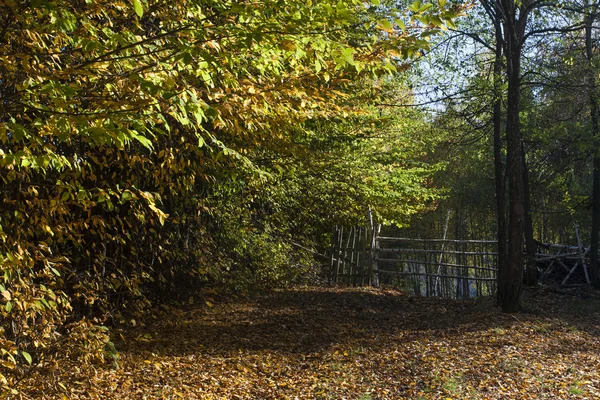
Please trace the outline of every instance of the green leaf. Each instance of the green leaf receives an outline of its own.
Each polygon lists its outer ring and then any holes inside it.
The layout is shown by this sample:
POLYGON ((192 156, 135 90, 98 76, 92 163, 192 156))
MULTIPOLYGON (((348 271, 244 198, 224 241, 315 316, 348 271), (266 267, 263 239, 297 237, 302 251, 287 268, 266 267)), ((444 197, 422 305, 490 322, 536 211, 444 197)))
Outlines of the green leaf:
POLYGON ((386 29, 390 29, 389 30, 393 29, 393 25, 389 20, 385 19, 379 21, 382 26, 386 29))
POLYGON ((25 359, 31 366, 32 363, 32 359, 31 355, 27 352, 25 351, 20 352, 25 359))
POLYGON ((121 196, 121 201, 124 202, 131 200, 133 198, 133 194, 129 191, 124 191, 121 196))
POLYGON ((436 15, 431 18, 430 23, 437 27, 442 27, 444 24, 440 17, 436 15))
POLYGON ((150 150, 154 149, 153 148, 153 146, 152 141, 145 137, 140 135, 136 135, 134 138, 146 148, 150 150))
POLYGON ((354 59, 353 55, 355 51, 353 48, 349 47, 342 50, 342 58, 349 64, 353 65, 354 63, 354 59))
POLYGON ((429 25, 430 21, 430 16, 426 15, 422 15, 424 16, 417 16, 416 19, 421 22, 421 23, 425 25, 429 25))
POLYGON ((433 7, 433 4, 431 3, 426 3, 419 9, 419 13, 422 13, 433 7))
POLYGON ((188 52, 184 52, 186 53, 183 53, 182 58, 185 64, 187 65, 191 64, 194 60, 193 56, 188 52))
POLYGON ((409 10, 414 12, 418 12, 421 6, 421 0, 417 0, 411 4, 408 8, 409 10))
POLYGON ((10 312, 11 311, 13 307, 12 302, 8 301, 5 306, 5 310, 8 312, 10 312))
POLYGON ((403 20, 399 18, 397 18, 393 20, 399 28, 400 28, 403 32, 406 28, 405 24, 403 20))
POLYGON ((133 0, 134 9, 136 14, 141 18, 143 15, 144 11, 141 3, 140 0, 133 0))

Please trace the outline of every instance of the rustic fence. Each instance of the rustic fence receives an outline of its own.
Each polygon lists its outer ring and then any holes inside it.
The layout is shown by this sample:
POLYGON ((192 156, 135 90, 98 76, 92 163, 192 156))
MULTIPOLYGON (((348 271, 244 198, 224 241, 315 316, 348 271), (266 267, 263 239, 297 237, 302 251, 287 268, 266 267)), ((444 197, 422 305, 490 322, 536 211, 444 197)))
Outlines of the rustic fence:
MULTIPOLYGON (((418 295, 433 297, 458 298, 462 299, 495 295, 497 287, 497 240, 453 240, 445 238, 447 229, 444 229, 444 239, 424 239, 380 236, 381 226, 371 221, 368 227, 348 228, 337 227, 334 232, 330 256, 330 283, 353 285, 388 285, 402 288, 418 295)), ((536 263, 540 280, 554 280, 564 286, 583 285, 590 283, 588 270, 590 249, 583 246, 577 226, 574 226, 578 245, 566 245, 539 243, 536 253, 536 263)))
POLYGON ((333 234, 332 247, 330 254, 330 274, 329 279, 330 283, 337 283, 351 285, 368 285, 373 284, 372 278, 373 276, 373 257, 372 250, 375 246, 376 231, 372 228, 364 227, 354 227, 348 228, 340 227, 336 227, 333 234))
POLYGON ((493 295, 496 290, 497 243, 494 241, 478 240, 419 239, 407 238, 379 237, 377 241, 374 273, 379 275, 379 283, 403 287, 412 291, 416 294, 431 297, 462 298, 469 298, 489 295, 493 295))
POLYGON ((413 291, 416 295, 456 298, 468 298, 494 294, 496 289, 496 269, 497 257, 495 241, 397 238, 380 236, 381 225, 372 225, 365 228, 336 228, 334 232, 330 263, 330 282, 351 285, 392 285, 413 291))
POLYGON ((590 248, 583 245, 577 224, 574 225, 577 245, 563 245, 547 243, 539 243, 536 256, 536 263, 541 273, 541 279, 550 278, 560 281, 562 286, 572 286, 590 284, 590 279, 588 270, 590 263, 590 248))

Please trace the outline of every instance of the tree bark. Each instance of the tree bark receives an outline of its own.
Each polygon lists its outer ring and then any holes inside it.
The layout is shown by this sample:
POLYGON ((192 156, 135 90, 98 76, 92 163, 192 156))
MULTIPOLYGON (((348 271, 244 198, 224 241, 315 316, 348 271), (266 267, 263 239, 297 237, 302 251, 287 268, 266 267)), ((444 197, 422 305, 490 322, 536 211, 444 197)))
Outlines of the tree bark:
POLYGON ((522 287, 523 263, 523 235, 525 211, 524 202, 524 191, 521 150, 522 142, 520 119, 520 87, 521 57, 527 14, 522 5, 518 18, 515 0, 503 0, 501 4, 504 18, 504 34, 507 82, 508 81, 506 130, 507 152, 507 169, 509 204, 508 235, 508 252, 506 269, 505 273, 500 275, 501 307, 504 312, 517 312, 521 309, 520 298, 522 287))
POLYGON ((598 253, 599 247, 598 241, 600 232, 600 137, 598 100, 596 88, 596 77, 593 64, 594 59, 592 35, 593 25, 596 16, 597 6, 596 6, 588 12, 585 23, 586 55, 588 61, 590 86, 589 101, 591 125, 591 130, 593 145, 593 176, 592 199, 592 216, 590 268, 590 279, 593 286, 600 289, 600 273, 598 265, 598 261, 599 257, 598 253))
MULTIPOLYGON (((507 247, 506 215, 505 194, 504 167, 502 157, 502 93, 501 86, 503 41, 502 32, 500 21, 494 21, 496 41, 495 49, 494 70, 494 90, 493 119, 493 142, 494 162, 496 201, 498 256, 498 289, 500 286, 500 282, 506 279, 501 277, 506 271, 507 247)), ((497 289, 497 298, 498 304, 501 304, 503 291, 497 289)))
POLYGON ((524 147, 522 145, 522 160, 523 176, 524 196, 525 218, 525 227, 524 231, 526 248, 526 272, 525 276, 527 286, 537 286, 537 271, 536 260, 537 244, 534 237, 533 222, 531 211, 531 197, 529 183, 529 174, 524 147))

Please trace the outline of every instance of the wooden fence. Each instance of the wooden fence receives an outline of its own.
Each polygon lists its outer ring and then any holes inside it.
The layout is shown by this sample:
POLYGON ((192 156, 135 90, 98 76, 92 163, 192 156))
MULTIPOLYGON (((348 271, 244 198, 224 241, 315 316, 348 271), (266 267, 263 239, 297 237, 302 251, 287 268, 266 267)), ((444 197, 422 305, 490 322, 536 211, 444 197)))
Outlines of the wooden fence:
MULTIPOLYGON (((425 239, 390 237, 380 236, 381 225, 374 224, 371 219, 369 227, 351 228, 336 227, 329 259, 330 265, 329 282, 338 284, 379 286, 380 284, 397 286, 421 296, 455 298, 470 298, 495 295, 497 286, 497 242, 493 240, 453 240, 445 238, 446 228, 443 239, 425 239)), ((554 280, 562 285, 584 285, 590 283, 588 270, 590 249, 583 246, 577 226, 575 226, 577 245, 564 245, 545 243, 538 243, 536 254, 536 264, 540 279, 554 280)))
POLYGON ((348 228, 340 227, 336 227, 334 231, 332 247, 330 255, 330 271, 329 282, 351 285, 369 285, 373 284, 372 277, 373 257, 371 249, 374 248, 375 237, 374 230, 366 227, 354 227, 348 228))
POLYGON ((541 273, 541 279, 548 277, 553 277, 557 280, 560 280, 562 286, 568 286, 590 284, 589 270, 590 260, 590 248, 583 245, 577 224, 574 225, 577 245, 563 245, 547 243, 539 243, 536 258, 536 263, 541 273))
POLYGON ((377 237, 374 261, 374 273, 379 275, 379 283, 403 287, 412 291, 418 295, 433 297, 460 298, 470 298, 495 294, 496 288, 497 242, 482 240, 417 239, 411 238, 377 237))
POLYGON ((335 228, 330 259, 330 283, 379 286, 381 284, 398 286, 413 291, 416 295, 456 298, 470 298, 496 293, 496 265, 497 257, 495 241, 397 238, 380 236, 381 225, 372 224, 368 228, 335 228))

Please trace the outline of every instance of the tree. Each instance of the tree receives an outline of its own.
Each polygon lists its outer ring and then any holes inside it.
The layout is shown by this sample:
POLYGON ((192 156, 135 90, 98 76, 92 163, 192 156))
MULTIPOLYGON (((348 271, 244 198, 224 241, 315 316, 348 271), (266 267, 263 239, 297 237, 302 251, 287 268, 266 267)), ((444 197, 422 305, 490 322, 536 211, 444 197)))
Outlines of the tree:
POLYGON ((514 1, 481 0, 480 2, 492 26, 491 44, 477 32, 456 31, 481 44, 493 54, 492 69, 492 108, 493 139, 496 193, 497 234, 499 255, 498 290, 498 299, 504 311, 513 312, 518 310, 523 268, 522 242, 525 225, 525 195, 522 146, 522 136, 520 123, 521 59, 526 37, 526 30, 529 13, 535 8, 534 2, 521 2, 517 5, 514 1), (508 183, 508 219, 505 225, 505 183, 502 152, 502 131, 503 121, 505 125, 506 139, 506 175, 508 183), (504 98, 502 88, 505 81, 507 86, 505 116, 502 121, 502 102, 504 98), (502 73, 506 76, 503 80, 502 73))
MULTIPOLYGON (((552 35, 561 35, 583 28, 579 23, 562 26, 556 24, 572 6, 565 3, 555 2, 523 1, 522 2, 481 0, 480 3, 488 19, 488 32, 480 27, 485 24, 475 8, 471 15, 470 24, 456 28, 454 37, 470 38, 471 43, 481 45, 482 53, 472 44, 470 48, 470 62, 465 70, 477 64, 483 78, 474 74, 461 79, 471 83, 455 93, 443 97, 451 107, 468 109, 466 105, 470 96, 478 98, 480 103, 487 104, 490 97, 476 90, 477 81, 494 94, 488 114, 479 112, 477 117, 464 116, 481 122, 489 115, 490 124, 480 123, 480 127, 493 126, 496 193, 497 236, 499 243, 499 284, 498 299, 504 310, 512 312, 519 308, 519 297, 523 267, 522 242, 525 237, 527 253, 527 272, 525 276, 529 284, 535 284, 537 270, 534 259, 537 244, 534 239, 533 201, 529 183, 529 173, 527 148, 534 152, 534 146, 525 147, 521 116, 524 110, 521 100, 521 93, 526 89, 536 98, 540 83, 525 78, 545 75, 540 70, 542 64, 534 64, 535 47, 555 42, 552 35), (508 182, 508 224, 505 226, 506 212, 504 204, 505 178, 508 182), (506 131, 506 179, 504 174, 502 129, 506 131), (487 79, 481 63, 482 59, 491 61, 487 79), (527 57, 526 73, 523 73, 522 59, 525 53, 527 57), (535 13, 535 19, 528 18, 535 13), (536 42, 528 45, 528 41, 536 42)), ((532 109, 527 109, 526 113, 532 113, 532 109)), ((440 92, 439 85, 434 92, 440 92)), ((449 67, 451 72, 456 65, 449 67)), ((448 58, 446 50, 444 60, 448 58)))
POLYGON ((585 52, 588 65, 589 105, 591 134, 593 145, 593 174, 592 197, 592 212, 590 276, 592 283, 596 288, 600 288, 600 268, 598 264, 598 244, 600 233, 600 136, 598 96, 597 91, 597 69, 595 63, 596 57, 594 53, 593 30, 593 26, 598 17, 598 5, 596 1, 589 4, 586 0, 585 5, 585 52))

